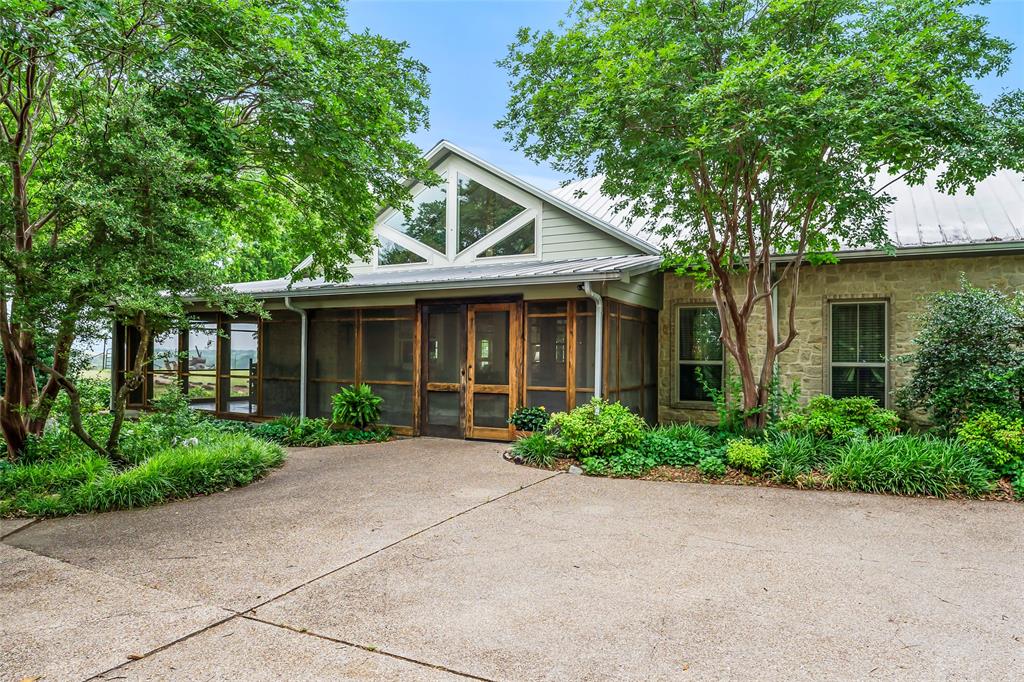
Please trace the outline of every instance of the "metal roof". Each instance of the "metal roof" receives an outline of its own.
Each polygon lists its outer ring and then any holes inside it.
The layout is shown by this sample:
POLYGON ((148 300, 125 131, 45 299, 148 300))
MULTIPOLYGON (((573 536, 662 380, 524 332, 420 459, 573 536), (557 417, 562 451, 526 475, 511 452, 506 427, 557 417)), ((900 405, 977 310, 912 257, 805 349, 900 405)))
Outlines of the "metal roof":
MULTIPOLYGON (((930 247, 951 247, 1024 241, 1024 176, 1009 170, 1002 170, 977 183, 973 195, 961 190, 952 195, 941 192, 936 186, 937 173, 931 173, 923 185, 912 186, 898 180, 883 191, 895 198, 889 212, 888 231, 891 242, 898 249, 922 249, 930 247)), ((629 225, 628 211, 616 211, 618 200, 600 193, 603 177, 597 176, 565 185, 550 193, 619 229, 656 246, 662 242, 660 236, 654 233, 651 221, 638 220, 629 225)), ((877 180, 882 187, 890 178, 877 180)))
POLYGON ((463 288, 528 285, 573 282, 619 280, 655 270, 660 266, 661 256, 649 255, 595 257, 557 261, 507 262, 441 267, 411 266, 407 267, 393 266, 354 275, 347 282, 337 283, 316 279, 299 281, 290 287, 287 278, 242 283, 229 285, 234 291, 261 296, 320 296, 332 294, 370 293, 394 291, 436 290, 442 288, 463 288))

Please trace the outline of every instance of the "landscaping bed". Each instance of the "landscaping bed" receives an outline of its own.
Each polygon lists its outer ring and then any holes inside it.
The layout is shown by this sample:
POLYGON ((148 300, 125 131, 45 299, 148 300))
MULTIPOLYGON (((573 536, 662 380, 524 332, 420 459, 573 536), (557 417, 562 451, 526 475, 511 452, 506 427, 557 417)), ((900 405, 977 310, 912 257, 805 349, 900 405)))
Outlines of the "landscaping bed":
MULTIPOLYGON (((285 447, 312 447, 386 441, 394 437, 390 428, 377 426, 380 399, 367 389, 358 387, 341 391, 335 402, 334 419, 302 419, 288 416, 261 423, 217 419, 189 409, 189 403, 179 390, 167 390, 154 404, 155 409, 123 423, 115 457, 97 453, 73 432, 69 424, 67 398, 63 397, 53 413, 53 419, 41 436, 33 438, 16 462, 0 460, 0 517, 25 516, 57 516, 150 506, 164 502, 222 491, 254 482, 285 461, 285 447)), ((90 388, 83 421, 84 429, 99 443, 106 442, 114 418, 107 412, 109 385, 90 388)))
POLYGON ((524 464, 560 471, 576 463, 586 475, 670 481, 734 484, 954 498, 1009 500, 1024 498, 1024 423, 984 412, 963 423, 955 434, 948 437, 926 434, 900 433, 898 416, 866 398, 835 399, 820 395, 754 434, 683 424, 651 428, 622 405, 597 399, 568 413, 556 413, 537 431, 515 442, 510 451, 511 458, 524 464))

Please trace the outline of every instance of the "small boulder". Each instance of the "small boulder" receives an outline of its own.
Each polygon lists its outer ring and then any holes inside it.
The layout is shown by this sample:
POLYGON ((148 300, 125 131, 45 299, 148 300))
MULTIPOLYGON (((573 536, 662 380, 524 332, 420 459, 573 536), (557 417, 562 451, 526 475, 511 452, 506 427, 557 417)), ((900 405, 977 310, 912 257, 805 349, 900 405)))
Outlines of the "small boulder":
POLYGON ((576 475, 579 475, 583 474, 583 469, 574 464, 568 468, 568 473, 576 475))

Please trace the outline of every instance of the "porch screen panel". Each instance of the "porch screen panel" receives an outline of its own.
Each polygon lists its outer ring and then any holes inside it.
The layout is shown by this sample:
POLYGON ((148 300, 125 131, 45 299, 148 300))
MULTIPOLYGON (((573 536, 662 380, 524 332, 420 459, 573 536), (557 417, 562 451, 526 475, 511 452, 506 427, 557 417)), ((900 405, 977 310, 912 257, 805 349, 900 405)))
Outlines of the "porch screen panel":
POLYGON ((180 386, 180 378, 179 374, 182 364, 180 358, 179 346, 182 340, 179 330, 173 330, 157 337, 153 340, 152 361, 148 366, 146 384, 146 402, 151 403, 153 399, 158 398, 176 384, 180 386))
POLYGON ((394 426, 413 426, 414 320, 414 310, 410 308, 388 308, 384 309, 369 309, 361 311, 360 336, 361 359, 357 380, 370 385, 376 394, 383 398, 381 406, 381 422, 394 426))
POLYGON ((575 326, 575 406, 579 406, 588 402, 593 396, 595 373, 595 336, 596 332, 595 323, 594 304, 590 299, 576 301, 575 326))
POLYGON ((218 411, 236 414, 253 415, 257 414, 258 392, 257 388, 258 368, 258 335, 259 323, 254 317, 247 319, 225 319, 221 326, 221 335, 218 339, 219 348, 218 371, 218 411))
POLYGON ((300 407, 300 368, 301 322, 299 315, 288 311, 274 311, 271 319, 262 322, 262 367, 261 384, 262 414, 266 416, 298 415, 300 407))
POLYGON ((355 383, 356 325, 356 312, 351 310, 318 310, 310 314, 308 370, 308 386, 307 413, 313 417, 330 417, 333 409, 332 397, 343 386, 350 386, 355 383))
POLYGON ((619 381, 619 363, 620 347, 619 324, 620 320, 619 313, 619 307, 616 302, 606 300, 605 304, 604 367, 604 397, 610 402, 618 401, 619 381))
POLYGON ((186 377, 185 385, 190 404, 195 410, 216 411, 218 356, 218 328, 215 315, 211 318, 201 318, 188 329, 186 377))
POLYGON ((526 345, 527 401, 528 406, 542 406, 550 412, 563 411, 568 407, 568 326, 569 322, 568 301, 551 302, 528 302, 527 307, 527 341, 526 345))

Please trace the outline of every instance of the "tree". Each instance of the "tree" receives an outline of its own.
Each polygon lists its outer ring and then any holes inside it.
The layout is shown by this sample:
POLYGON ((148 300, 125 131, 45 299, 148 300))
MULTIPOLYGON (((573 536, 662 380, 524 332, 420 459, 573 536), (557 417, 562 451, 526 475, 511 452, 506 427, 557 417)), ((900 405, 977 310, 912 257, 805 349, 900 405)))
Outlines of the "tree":
MULTIPOLYGON (((255 306, 221 287, 242 269, 222 257, 232 235, 290 245, 291 253, 313 254, 296 276, 344 278, 350 257, 367 257, 373 244, 372 225, 379 205, 403 205, 410 199, 405 179, 433 180, 417 148, 404 138, 426 122, 424 67, 406 56, 404 44, 347 29, 343 8, 330 1, 107 0, 55 3, 44 0, 4 0, 0 20, 0 187, 5 199, 0 221, 0 335, 6 367, 0 425, 11 457, 21 452, 29 435, 41 432, 55 396, 63 389, 71 397, 73 422, 77 392, 68 366, 74 340, 107 332, 112 322, 130 323, 142 330, 143 339, 184 323, 188 297, 203 298, 229 312, 255 306), (52 349, 52 361, 43 358, 38 349, 52 349)), ((128 392, 139 384, 148 361, 145 342, 115 399, 117 427, 128 392)), ((105 445, 78 433, 94 449, 116 457, 117 428, 105 445)))
POLYGON ((889 198, 883 176, 919 185, 937 167, 942 190, 966 186, 1001 167, 1022 168, 1024 94, 1009 92, 987 106, 969 84, 973 79, 1007 70, 1012 45, 987 33, 985 19, 967 14, 965 0, 583 0, 559 32, 522 30, 501 64, 508 70, 512 92, 506 116, 498 125, 518 148, 575 176, 603 175, 602 192, 620 198, 619 207, 632 219, 648 220, 666 240, 667 265, 711 288, 722 323, 721 341, 738 368, 746 427, 763 426, 777 357, 789 347, 798 333, 793 320, 802 264, 833 259, 838 246, 889 245, 883 225, 889 198), (785 281, 790 293, 778 306, 789 327, 777 337, 771 293, 785 281), (755 348, 753 324, 764 324, 764 344, 755 348))
POLYGON ((952 432, 964 420, 986 410, 992 410, 1009 418, 1024 416, 1024 349, 1020 346, 1024 333, 1024 292, 1007 293, 974 287, 962 276, 960 290, 940 292, 929 297, 921 321, 921 328, 914 342, 914 351, 900 360, 912 364, 911 380, 897 392, 901 406, 908 409, 922 408, 940 426, 952 432))

